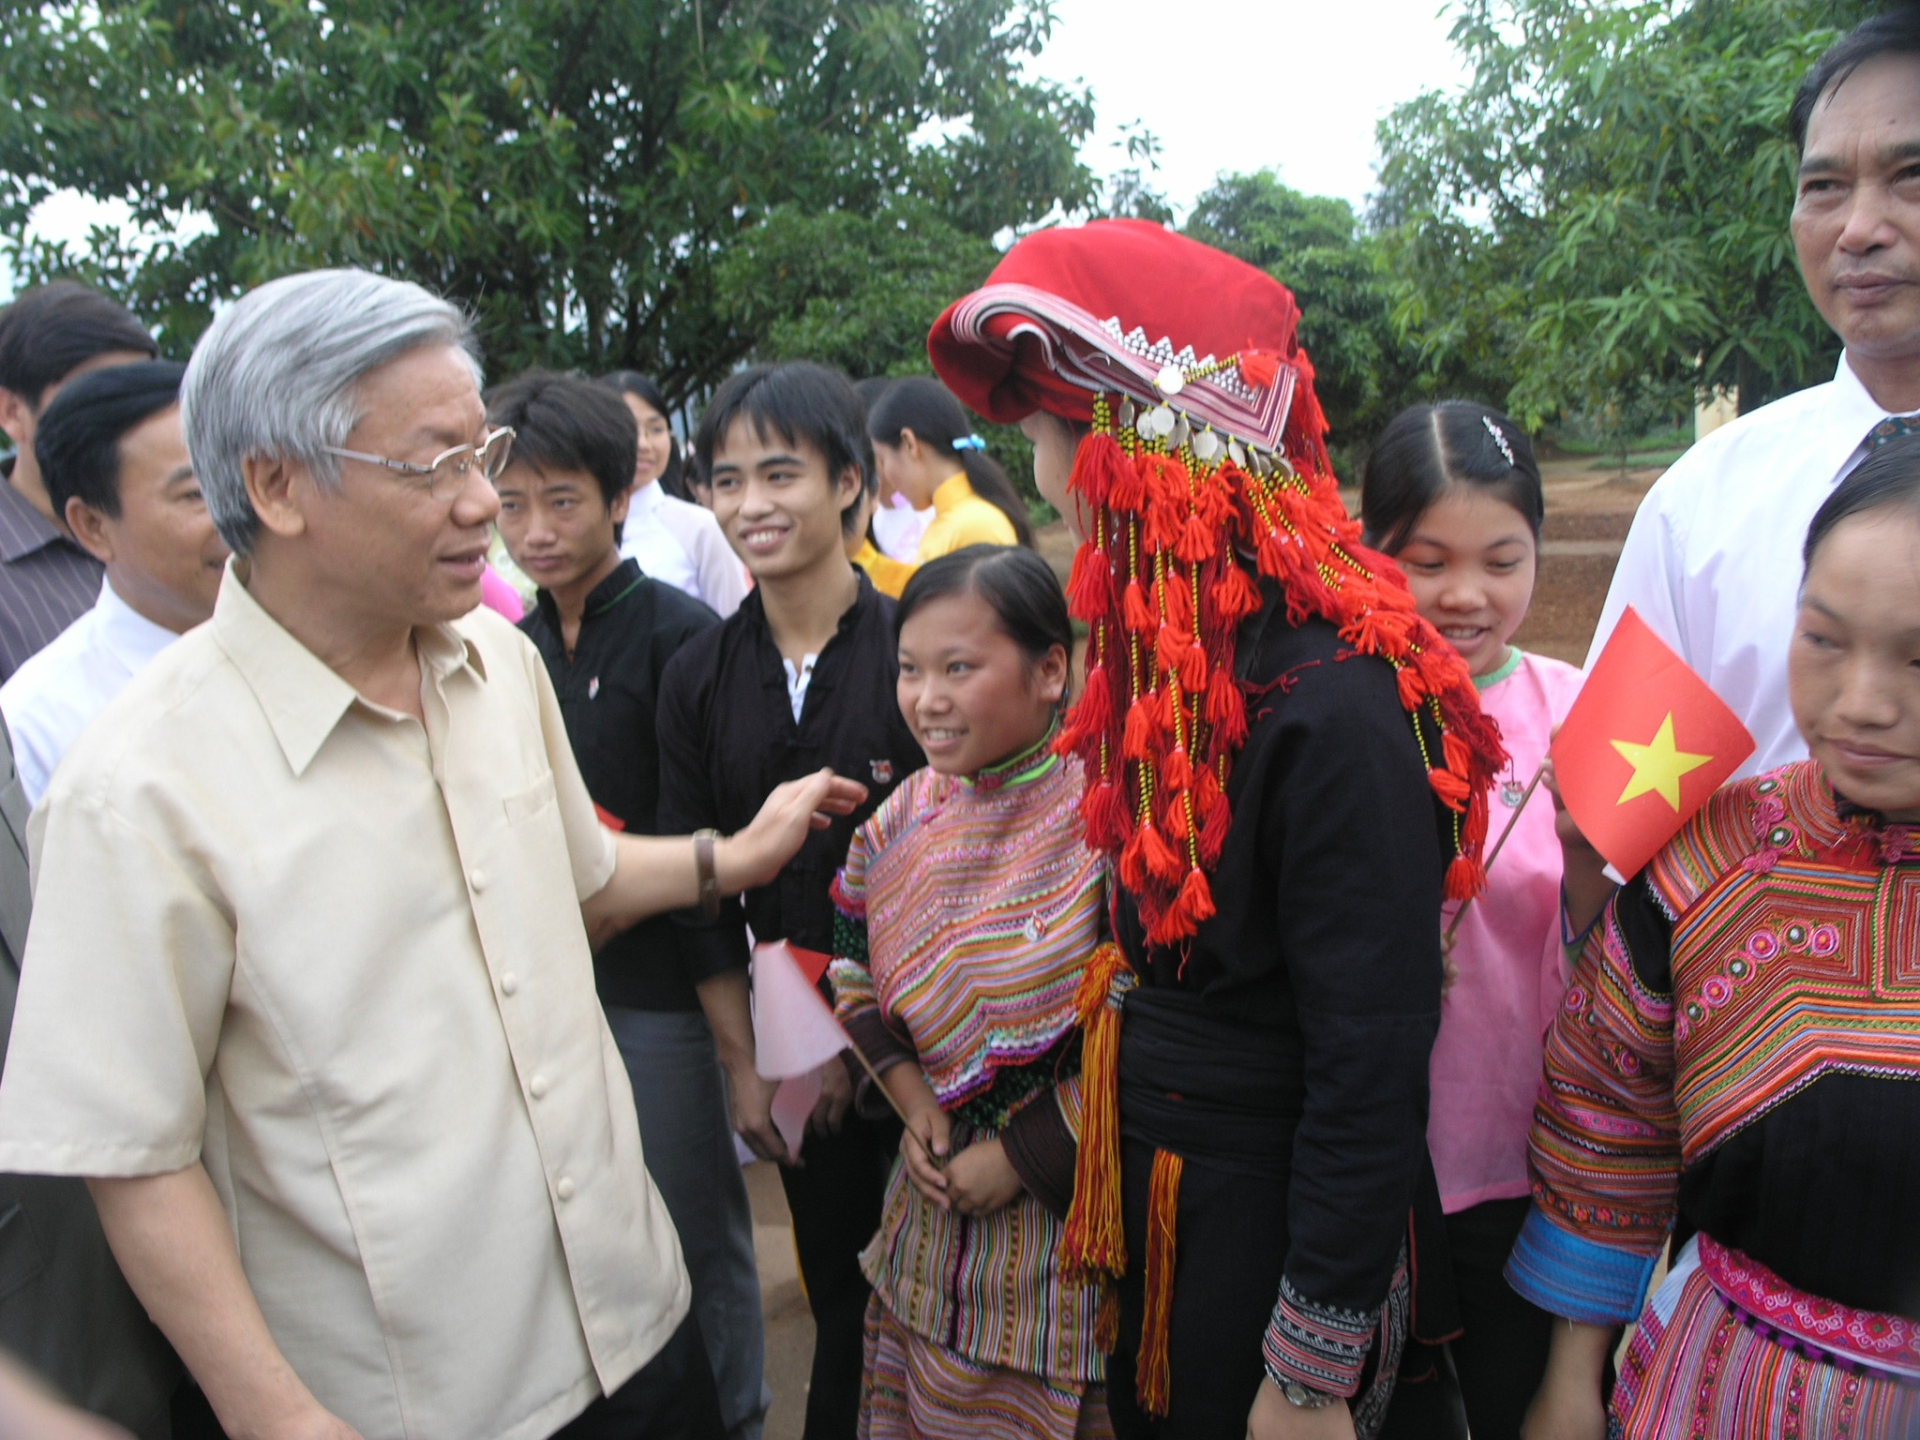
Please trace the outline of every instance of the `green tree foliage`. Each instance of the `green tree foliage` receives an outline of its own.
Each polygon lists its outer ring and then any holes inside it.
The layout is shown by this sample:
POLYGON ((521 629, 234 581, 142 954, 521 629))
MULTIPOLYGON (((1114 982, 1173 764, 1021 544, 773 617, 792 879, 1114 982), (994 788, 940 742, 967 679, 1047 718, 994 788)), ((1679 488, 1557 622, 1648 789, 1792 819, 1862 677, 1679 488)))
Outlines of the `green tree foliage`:
POLYGON ((893 365, 912 315, 922 331, 958 274, 973 274, 991 235, 1091 201, 1095 186, 1075 154, 1092 121, 1091 98, 1020 74, 1053 22, 1042 0, 96 0, 88 4, 0 3, 0 234, 20 234, 33 204, 62 187, 127 201, 144 232, 169 232, 185 215, 211 222, 136 250, 102 234, 79 252, 17 247, 11 261, 23 280, 78 271, 127 299, 177 353, 189 346, 219 302, 281 272, 350 263, 421 281, 472 306, 497 374, 530 363, 649 370, 675 400, 700 393, 758 346, 808 340, 859 372, 860 326, 893 365))
POLYGON ((1620 430, 1689 408, 1698 387, 1736 385, 1747 408, 1829 373, 1838 347, 1804 294, 1787 229, 1797 159, 1784 128, 1790 98, 1813 58, 1868 7, 1825 0, 1722 0, 1617 4, 1588 0, 1465 0, 1452 37, 1471 63, 1473 80, 1455 97, 1430 92, 1396 109, 1379 130, 1384 162, 1373 220, 1386 231, 1400 325, 1418 347, 1430 382, 1444 389, 1503 380, 1509 407, 1530 425, 1569 411, 1610 416, 1620 430))
POLYGON ((1304 195, 1285 186, 1271 170, 1224 177, 1198 198, 1184 233, 1266 270, 1290 289, 1301 307, 1300 337, 1316 369, 1316 393, 1327 415, 1336 462, 1343 473, 1350 473, 1359 454, 1397 410, 1419 397, 1415 358, 1398 336, 1392 321, 1394 295, 1377 237, 1364 233, 1350 204, 1340 199, 1304 195))

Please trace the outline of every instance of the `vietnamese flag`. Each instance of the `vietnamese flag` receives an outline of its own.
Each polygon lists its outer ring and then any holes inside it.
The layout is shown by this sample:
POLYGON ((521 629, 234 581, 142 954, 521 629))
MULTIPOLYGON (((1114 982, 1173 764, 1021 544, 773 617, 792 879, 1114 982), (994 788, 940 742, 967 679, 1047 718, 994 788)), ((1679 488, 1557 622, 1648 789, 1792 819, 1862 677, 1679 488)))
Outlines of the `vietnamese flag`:
POLYGON ((1581 831, 1621 877, 1630 877, 1646 865, 1754 750, 1753 738, 1726 704, 1628 606, 1592 669, 1550 748, 1563 804, 1581 831))

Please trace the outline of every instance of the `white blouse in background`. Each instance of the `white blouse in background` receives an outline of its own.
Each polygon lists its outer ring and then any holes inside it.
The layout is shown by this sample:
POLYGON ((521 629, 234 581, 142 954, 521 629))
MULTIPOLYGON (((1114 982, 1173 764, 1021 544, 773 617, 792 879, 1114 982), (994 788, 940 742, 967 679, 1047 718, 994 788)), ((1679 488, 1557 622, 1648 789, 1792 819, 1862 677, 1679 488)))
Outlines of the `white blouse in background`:
POLYGON ((633 492, 620 547, 621 556, 636 560, 644 573, 702 601, 724 619, 735 613, 748 588, 746 573, 711 512, 698 505, 672 497, 655 481, 633 492))
POLYGON ((1756 741, 1756 751, 1735 775, 1755 774, 1807 756, 1792 716, 1787 691, 1787 656, 1796 614, 1805 535, 1816 510, 1867 453, 1866 437, 1888 414, 1862 386, 1843 356, 1833 381, 1784 397, 1715 431, 1684 454, 1655 484, 1639 507, 1613 578, 1586 665, 1590 668, 1629 603, 1741 719, 1756 741))

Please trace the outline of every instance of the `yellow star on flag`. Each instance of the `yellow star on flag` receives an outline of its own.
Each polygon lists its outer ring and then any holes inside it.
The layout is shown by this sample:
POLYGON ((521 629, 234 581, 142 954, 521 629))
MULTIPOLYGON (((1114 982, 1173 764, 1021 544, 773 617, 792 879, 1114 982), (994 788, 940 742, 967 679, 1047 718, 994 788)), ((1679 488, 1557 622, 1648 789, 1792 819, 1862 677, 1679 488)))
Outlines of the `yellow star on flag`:
POLYGON ((1609 743, 1632 766, 1634 772, 1616 803, 1623 804, 1643 794, 1657 792, 1677 814, 1680 809, 1680 781, 1683 776, 1711 761, 1712 755, 1678 751, 1673 732, 1673 714, 1668 712, 1648 745, 1613 739, 1609 743))

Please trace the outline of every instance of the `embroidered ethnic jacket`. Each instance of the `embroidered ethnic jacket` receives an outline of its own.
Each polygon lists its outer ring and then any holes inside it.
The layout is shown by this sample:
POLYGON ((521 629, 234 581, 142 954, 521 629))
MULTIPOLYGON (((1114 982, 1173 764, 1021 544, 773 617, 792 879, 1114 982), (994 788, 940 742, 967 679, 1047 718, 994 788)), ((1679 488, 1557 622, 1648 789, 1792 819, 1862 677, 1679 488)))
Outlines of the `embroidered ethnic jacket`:
POLYGON ((1837 798, 1814 762, 1801 762, 1725 788, 1613 901, 1586 944, 1551 1032, 1529 1149, 1535 1206, 1508 1267, 1519 1292, 1554 1313, 1598 1324, 1632 1319, 1675 1217, 1811 1295, 1881 1314, 1920 1317, 1920 827, 1887 824, 1837 798))

